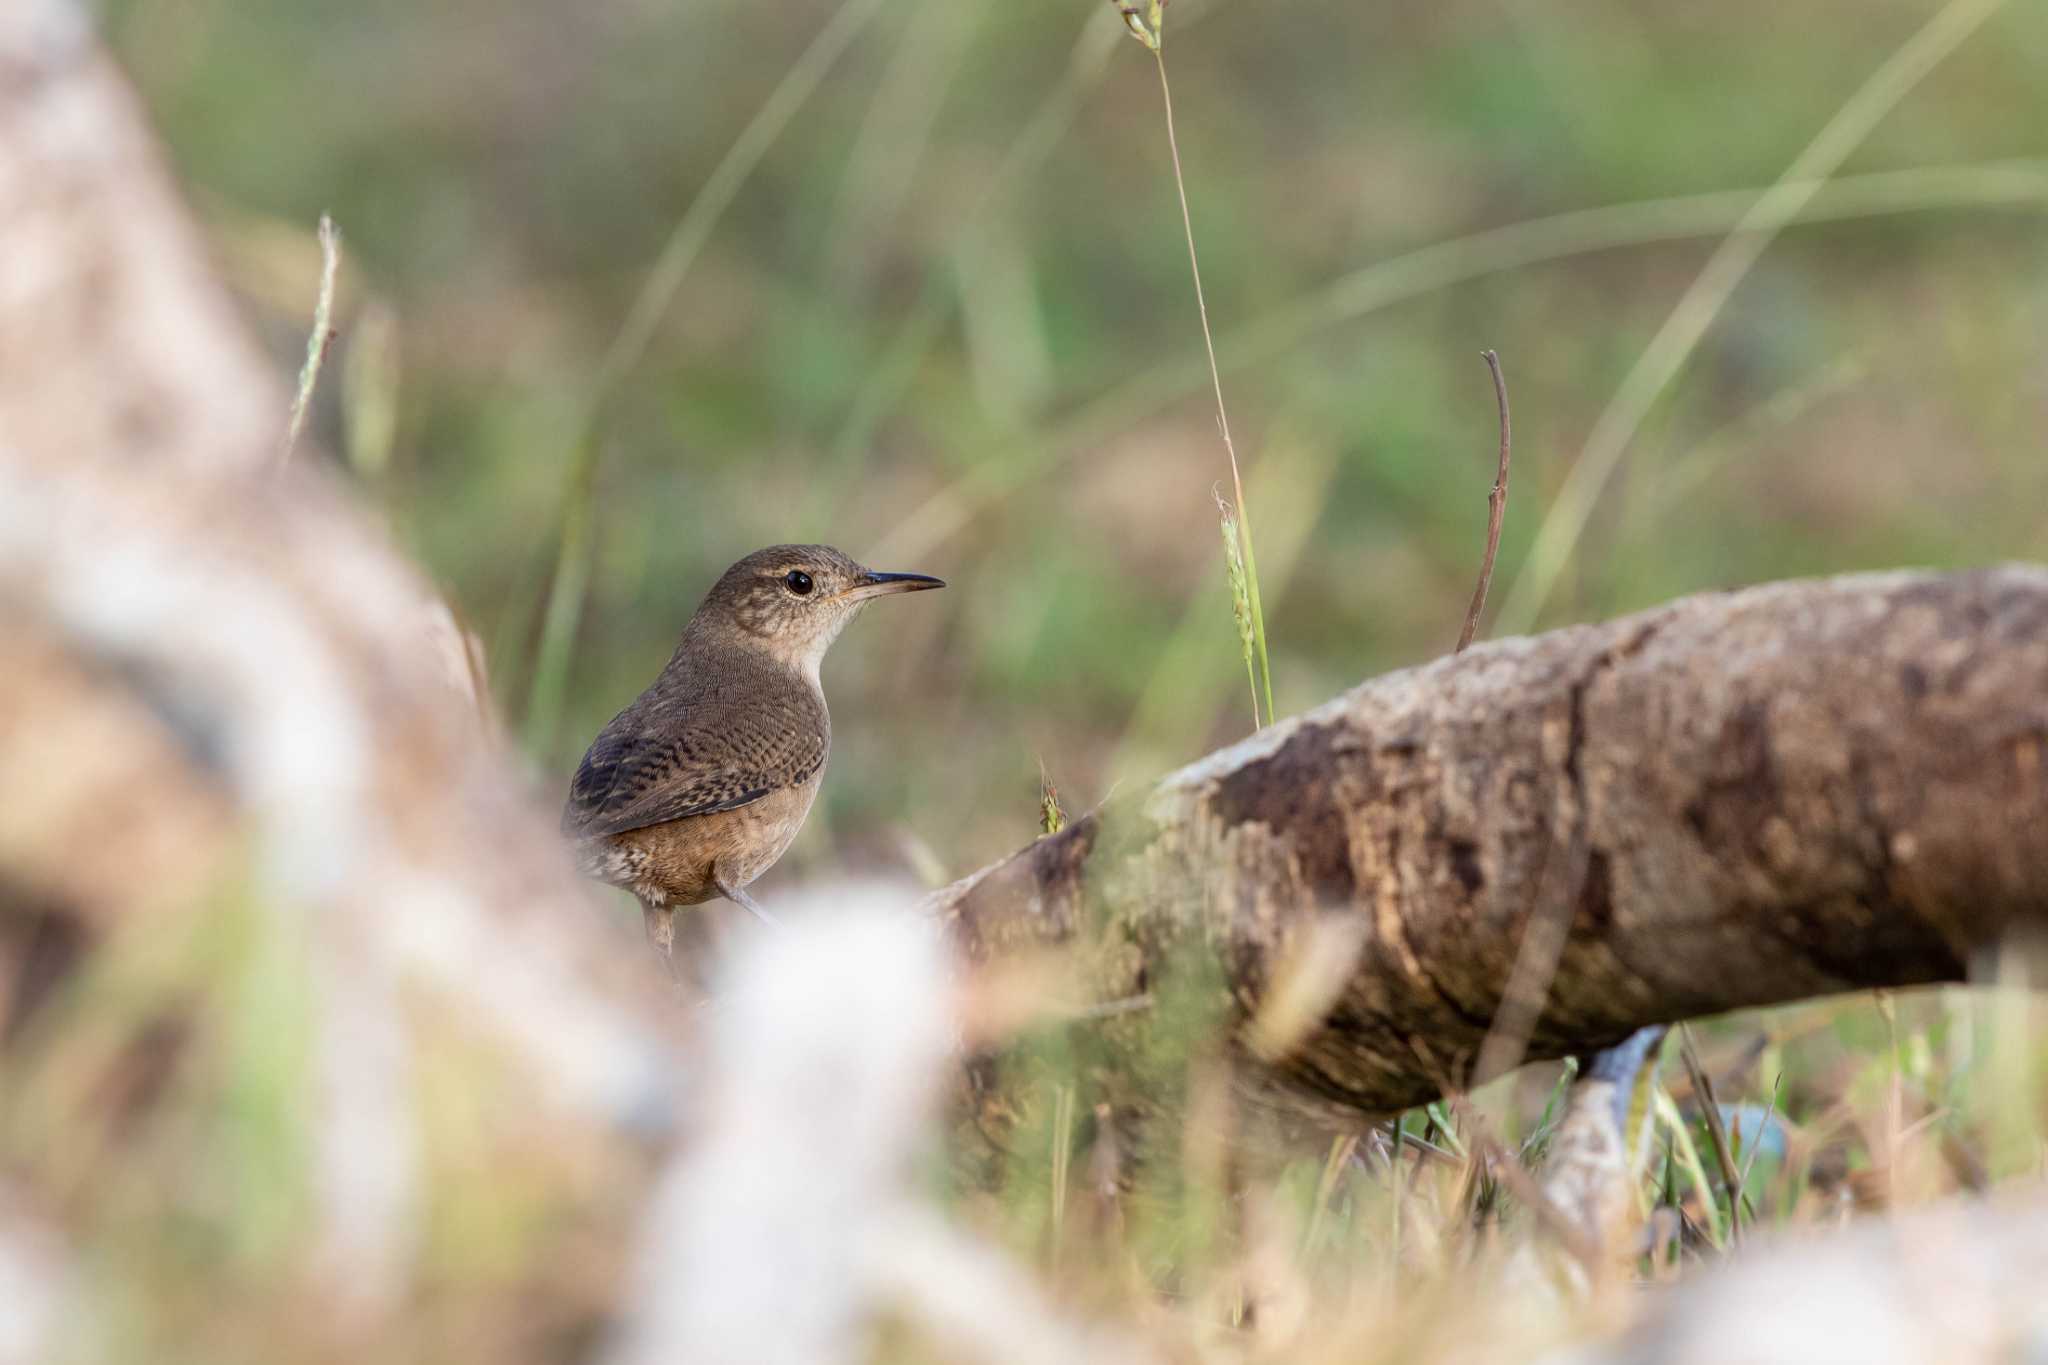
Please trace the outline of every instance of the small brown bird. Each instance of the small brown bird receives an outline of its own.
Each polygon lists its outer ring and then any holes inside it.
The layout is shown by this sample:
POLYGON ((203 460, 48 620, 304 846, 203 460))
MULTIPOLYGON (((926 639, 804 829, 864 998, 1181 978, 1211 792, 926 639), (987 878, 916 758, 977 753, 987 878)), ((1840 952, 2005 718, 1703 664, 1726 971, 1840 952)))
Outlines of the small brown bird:
POLYGON ((865 602, 880 595, 944 587, 942 580, 919 574, 873 572, 827 545, 778 545, 755 552, 732 566, 711 589, 682 632, 677 649, 656 681, 605 727, 586 753, 574 778, 562 820, 563 832, 578 841, 578 863, 586 875, 631 890, 643 903, 650 937, 666 952, 673 950, 673 906, 700 904, 720 895, 774 924, 745 889, 779 859, 802 826, 821 783, 830 745, 830 721, 818 674, 826 650, 865 602))

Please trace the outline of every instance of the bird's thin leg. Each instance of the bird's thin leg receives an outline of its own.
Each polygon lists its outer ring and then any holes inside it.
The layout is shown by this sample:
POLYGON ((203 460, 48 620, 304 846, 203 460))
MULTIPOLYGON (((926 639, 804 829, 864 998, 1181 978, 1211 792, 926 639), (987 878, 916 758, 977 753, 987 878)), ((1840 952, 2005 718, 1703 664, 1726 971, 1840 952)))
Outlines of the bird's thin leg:
POLYGON ((643 905, 644 926, 650 943, 660 951, 665 958, 673 958, 674 929, 672 912, 664 908, 643 905))
POLYGON ((643 916, 645 929, 650 942, 660 955, 670 974, 679 984, 682 980, 680 970, 674 958, 675 912, 672 908, 651 906, 643 902, 643 916))
POLYGON ((785 931, 785 926, 753 900, 742 887, 729 883, 722 873, 714 871, 714 883, 722 896, 745 909, 765 924, 778 931, 785 931))

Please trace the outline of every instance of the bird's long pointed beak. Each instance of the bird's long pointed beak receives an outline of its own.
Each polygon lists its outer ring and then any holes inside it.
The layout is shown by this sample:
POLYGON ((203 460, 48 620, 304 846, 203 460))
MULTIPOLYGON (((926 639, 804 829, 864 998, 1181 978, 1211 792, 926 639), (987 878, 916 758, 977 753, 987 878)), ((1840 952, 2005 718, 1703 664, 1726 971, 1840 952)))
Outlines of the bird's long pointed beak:
POLYGON ((913 573, 869 572, 864 573, 842 596, 848 599, 859 600, 897 593, 931 590, 946 586, 943 580, 931 576, 913 573))

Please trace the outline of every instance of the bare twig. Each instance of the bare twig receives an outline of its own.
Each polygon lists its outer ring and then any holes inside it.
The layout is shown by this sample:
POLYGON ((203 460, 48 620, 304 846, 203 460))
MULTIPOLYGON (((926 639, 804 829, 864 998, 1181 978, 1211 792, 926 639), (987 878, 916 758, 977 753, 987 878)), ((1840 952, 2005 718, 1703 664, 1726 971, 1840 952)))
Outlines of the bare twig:
POLYGON ((340 259, 341 234, 331 217, 323 214, 319 222, 318 238, 322 254, 322 269, 314 319, 285 438, 279 454, 279 466, 288 461, 301 435, 320 372, 336 335, 331 326, 332 307, 340 259))
POLYGON ((1474 639, 1490 585, 1503 526, 1509 479, 1511 448, 1511 422, 1508 395, 1497 353, 1489 348, 1481 354, 1489 368, 1496 396, 1499 427, 1499 455, 1496 479, 1489 495, 1488 532, 1478 581, 1454 653, 1462 652, 1474 639))

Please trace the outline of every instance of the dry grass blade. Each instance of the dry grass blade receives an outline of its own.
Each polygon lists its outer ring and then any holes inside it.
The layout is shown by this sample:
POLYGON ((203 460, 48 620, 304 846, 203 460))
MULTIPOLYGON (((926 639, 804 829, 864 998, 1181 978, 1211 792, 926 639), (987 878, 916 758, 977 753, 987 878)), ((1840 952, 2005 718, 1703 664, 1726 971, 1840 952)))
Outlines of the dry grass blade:
POLYGON ((1522 1061, 1566 949, 1573 919, 1590 867, 1591 846, 1586 832, 1587 816, 1583 809, 1573 812, 1574 826, 1564 847, 1561 877, 1552 878, 1554 847, 1539 872, 1535 890, 1536 903, 1528 915, 1492 1025, 1481 1044, 1472 1072, 1472 1085, 1481 1086, 1516 1069, 1522 1061))
POLYGON ((389 470, 399 433, 404 366, 400 317, 389 303, 370 297, 354 312, 350 320, 351 338, 339 379, 340 412, 343 450, 350 468, 366 479, 382 478, 389 470))
POLYGON ((1734 1203, 1739 1206, 1758 1155, 1777 1110, 1783 1079, 1781 1074, 1774 1083, 1761 1120, 1758 1124, 1742 1166, 1737 1184, 1734 1203))
POLYGON ((1685 1120, 1667 1091, 1658 1085, 1653 1092, 1653 1104, 1657 1118, 1666 1128, 1669 1144, 1667 1162, 1683 1170, 1700 1197, 1704 1219, 1702 1229, 1713 1248, 1720 1252, 1725 1244, 1719 1213, 1708 1176, 1685 1120))
POLYGON ((1703 1119, 1729 1201, 1729 1225, 1731 1241, 1739 1245, 1743 1236, 1742 1212, 1740 1205, 1742 1177, 1735 1163, 1725 1122, 1713 1090, 1711 1080, 1699 1059, 1690 1026, 1681 1025, 1681 1055, 1701 1106, 1703 1119))
POLYGON ((639 362, 716 225, 774 142, 819 86, 828 71, 880 9, 883 0, 851 0, 835 13, 785 74, 709 176, 676 225, 643 282, 624 323, 602 357, 579 417, 564 482, 563 515, 524 719, 529 745, 543 751, 551 740, 562 698, 570 650, 579 625, 587 586, 592 492, 601 445, 600 420, 616 389, 639 362))
MULTIPOLYGON (((1450 239, 1351 271, 1226 335, 1220 362, 1232 372, 1277 360, 1324 332, 1456 284, 1616 248, 1723 235, 1741 223, 1764 190, 1743 189, 1611 205, 1537 218, 1450 239)), ((1208 378, 1200 355, 1163 360, 1087 400, 1058 424, 1003 451, 927 497, 873 547, 870 558, 911 560, 925 555, 1018 487, 1057 468, 1204 386, 1208 378)), ((1814 197, 1795 215, 1794 224, 1812 225, 1944 210, 2000 208, 2040 210, 2048 204, 2048 161, 2018 159, 1875 173, 1811 182, 1814 197)))
POLYGON ((867 300, 884 259, 884 247, 891 225, 899 215, 931 143, 944 102, 958 74, 962 58, 977 29, 989 17, 990 7, 958 4, 955 0, 923 0, 911 8, 892 44, 893 56, 877 82, 869 106, 845 158, 846 169, 832 213, 824 275, 849 298, 867 300))
POLYGON ((1481 352, 1491 374, 1497 405, 1499 429, 1499 448, 1497 474, 1489 496, 1489 516, 1487 536, 1478 581, 1454 653, 1462 652, 1474 640, 1490 586, 1503 527, 1510 469, 1511 447, 1511 420, 1507 389, 1497 353, 1491 349, 1481 352))
POLYGON ((1257 666, 1255 706, 1255 730, 1258 726, 1257 705, 1262 696, 1267 721, 1274 719, 1270 665, 1257 572, 1251 518, 1229 422, 1211 325, 1209 320, 1175 124, 1171 91, 1163 53, 1163 0, 1150 0, 1142 14, 1136 6, 1120 4, 1118 8, 1133 34, 1151 50, 1160 81, 1166 133, 1211 385, 1215 401, 1219 430, 1229 464, 1243 554, 1245 589, 1257 666))
POLYGON ((603 355, 591 403, 601 406, 613 389, 639 361, 715 227, 769 149, 816 90, 826 74, 883 6, 882 0, 852 0, 837 11, 794 62, 712 172, 675 227, 636 296, 625 323, 603 355))
MULTIPOLYGON (((992 236, 990 225, 1012 189, 1042 166, 1080 116, 1087 94, 1107 70, 1124 26, 1120 13, 1091 14, 1077 35, 1065 70, 1009 145, 999 165, 975 192, 971 202, 948 233, 952 247, 926 265, 917 298, 898 322, 890 339, 874 351, 875 355, 828 448, 826 468, 849 468, 883 420, 902 402, 959 297, 948 285, 949 274, 965 268, 992 236)), ((816 520, 829 514, 844 494, 837 482, 820 479, 802 519, 816 520)), ((1182 32, 1215 10, 1186 0, 1176 11, 1177 25, 1182 32)), ((888 559, 886 548, 876 548, 864 558, 888 559)))
POLYGON ((1392 1141, 1388 1159, 1389 1199, 1389 1217, 1388 1240, 1390 1264, 1400 1265, 1403 1220, 1402 1213, 1405 1190, 1403 1163, 1405 1113, 1397 1113, 1392 1124, 1392 1141))
POLYGON ((1888 1072, 1885 1119, 1886 1141, 1885 1173, 1887 1186, 1887 1207, 1898 1207, 1898 1175, 1903 1156, 1904 1118, 1903 1071, 1894 1001, 1889 990, 1873 991, 1873 1002, 1886 1027, 1888 1072))
MULTIPOLYGON (((1359 1140, 1356 1132, 1334 1136, 1318 1181, 1313 1209, 1303 1239, 1303 1250, 1312 1255, 1320 1244, 1329 1204, 1336 1190, 1337 1185, 1356 1152, 1359 1140)), ((1398 1144, 1392 1159, 1397 1165, 1399 1160, 1398 1144)))
POLYGON ((341 253, 341 234, 331 217, 323 214, 318 225, 318 238, 322 256, 322 268, 314 318, 284 441, 279 453, 279 466, 288 462, 302 433, 321 370, 335 337, 331 324, 332 310, 341 253))
POLYGON ((1767 192, 1760 196, 1709 258, 1601 415, 1538 532, 1527 563, 1500 615, 1500 628, 1516 634, 1530 629, 1570 558, 1597 501, 1641 425, 1745 277, 1781 231, 1799 217, 1827 181, 1884 116, 2002 5, 2003 0, 1952 0, 1862 84, 1767 192))
POLYGON ((1483 1166, 1523 1204, 1576 1260, 1590 1272, 1597 1269, 1601 1249, 1587 1230, 1561 1208, 1548 1195, 1515 1154, 1499 1141, 1458 1091, 1449 1091, 1445 1097, 1459 1125, 1471 1135, 1470 1152, 1475 1170, 1483 1166))
POLYGON ((1048 1263, 1055 1272, 1059 1270, 1062 1248, 1065 1238, 1065 1219, 1070 1181, 1070 1167, 1074 1136, 1075 1090, 1071 1084, 1056 1086, 1051 1158, 1051 1198, 1048 1263))

